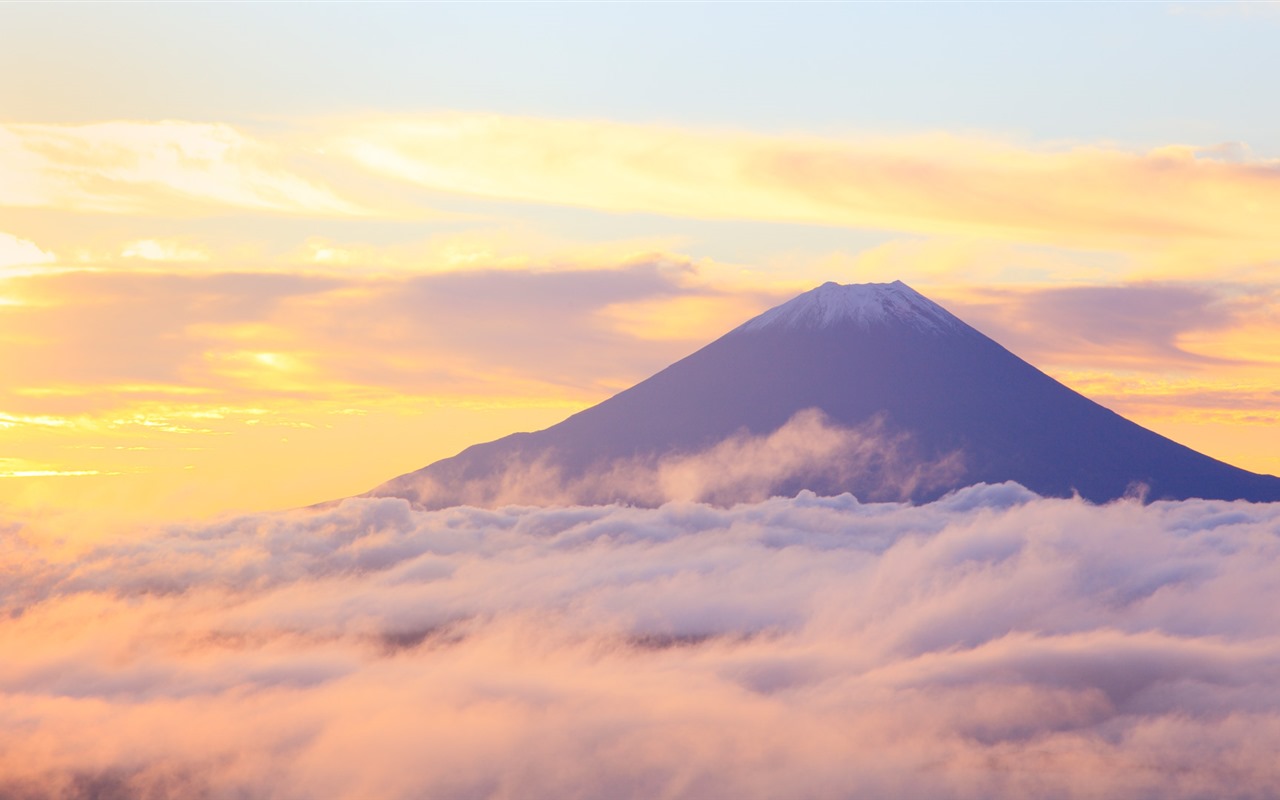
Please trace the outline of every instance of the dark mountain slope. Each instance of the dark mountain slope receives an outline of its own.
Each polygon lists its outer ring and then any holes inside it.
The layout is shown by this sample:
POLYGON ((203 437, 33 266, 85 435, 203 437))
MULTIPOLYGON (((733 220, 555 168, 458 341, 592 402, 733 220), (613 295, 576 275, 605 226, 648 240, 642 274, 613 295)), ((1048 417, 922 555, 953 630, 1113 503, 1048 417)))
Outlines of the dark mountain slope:
POLYGON ((862 498, 924 501, 977 482, 1016 481, 1043 495, 1068 496, 1075 492, 1100 503, 1144 487, 1149 499, 1194 497, 1280 501, 1280 479, 1251 473, 1205 456, 1129 421, 1060 384, 900 282, 843 286, 828 283, 756 318, 637 385, 550 428, 482 444, 380 486, 369 494, 403 496, 427 507, 538 500, 538 492, 564 491, 544 502, 657 502, 633 489, 627 480, 607 481, 599 476, 655 468, 663 459, 700 452, 740 433, 767 436, 805 409, 820 409, 832 425, 855 429, 894 450, 894 465, 948 465, 931 471, 932 480, 905 483, 886 480, 885 464, 831 465, 777 475, 769 491, 790 495, 804 487, 825 495, 849 491, 862 498))

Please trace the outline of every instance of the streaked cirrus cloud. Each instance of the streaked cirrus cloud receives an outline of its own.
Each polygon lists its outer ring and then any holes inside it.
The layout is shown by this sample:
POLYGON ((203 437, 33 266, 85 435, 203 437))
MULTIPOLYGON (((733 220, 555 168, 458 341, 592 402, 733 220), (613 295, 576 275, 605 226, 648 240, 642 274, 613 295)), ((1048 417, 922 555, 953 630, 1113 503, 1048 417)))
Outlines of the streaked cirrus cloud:
POLYGON ((253 212, 332 215, 360 215, 368 212, 337 194, 316 177, 306 177, 290 165, 290 153, 265 139, 226 124, 179 121, 120 121, 75 125, 9 123, 0 125, 0 205, 118 214, 195 215, 230 208, 253 212))
POLYGON ((438 214, 423 200, 451 194, 494 201, 567 206, 609 213, 632 212, 697 219, 797 223, 1146 253, 1152 269, 1189 269, 1182 252, 1215 253, 1216 263, 1234 260, 1237 267, 1280 256, 1280 241, 1271 222, 1280 212, 1280 181, 1275 163, 1252 158, 1243 146, 1170 144, 1141 151, 1096 144, 1029 143, 989 136, 928 133, 891 137, 854 132, 846 136, 771 135, 742 131, 468 113, 297 120, 284 132, 194 121, 121 121, 78 125, 7 124, 0 128, 0 204, 93 212, 191 215, 229 208, 243 212, 354 216, 400 213, 438 214), (381 212, 353 196, 383 198, 381 212), (432 194, 415 197, 396 187, 416 186, 432 194))
POLYGON ((781 136, 583 120, 561 120, 473 114, 451 114, 413 118, 376 118, 353 126, 334 146, 369 169, 436 190, 535 203, 556 203, 616 212, 642 212, 714 219, 746 219, 977 236, 1084 247, 1159 249, 1169 242, 1231 242, 1236 250, 1278 253, 1280 244, 1272 221, 1280 211, 1280 180, 1275 163, 1237 158, 1240 149, 1172 145, 1139 152, 1097 145, 1027 145, 1001 139, 930 134, 889 138, 857 134, 847 137, 781 136))

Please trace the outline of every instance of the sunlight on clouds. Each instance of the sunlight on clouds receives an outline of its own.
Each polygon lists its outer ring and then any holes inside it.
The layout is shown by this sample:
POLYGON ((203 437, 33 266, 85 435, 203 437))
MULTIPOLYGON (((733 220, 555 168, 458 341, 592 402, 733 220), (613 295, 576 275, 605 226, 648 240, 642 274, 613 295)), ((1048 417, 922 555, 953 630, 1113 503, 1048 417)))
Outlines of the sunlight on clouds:
POLYGON ((1007 285, 1003 286, 952 284, 930 293, 945 306, 1023 358, 1075 390, 1145 427, 1208 455, 1253 471, 1280 475, 1280 393, 1280 307, 1272 285, 1215 281, 1114 284, 1007 285))
MULTIPOLYGON (((4 284, 23 304, 0 308, 0 354, 9 369, 0 399, 0 447, 32 466, 10 471, 90 472, 69 482, 33 474, 7 479, 0 501, 19 506, 112 507, 115 514, 208 513, 219 508, 282 508, 356 493, 481 441, 547 426, 648 376, 789 294, 783 280, 733 278, 733 266, 606 242, 545 260, 522 254, 515 239, 486 247, 479 237, 444 243, 498 258, 497 266, 425 273, 287 275, 205 272, 206 264, 148 272, 76 272, 14 278, 4 284)), ((1081 285, 1068 282, 1054 285, 928 286, 925 291, 1020 355, 1110 407, 1213 456, 1256 470, 1280 471, 1272 456, 1280 447, 1263 419, 1276 342, 1272 297, 1257 287, 1189 284, 1081 285), (1099 361, 1120 377, 1112 384, 1087 378, 1101 373, 1099 361)), ((1055 268, 1059 252, 944 239, 872 251, 906 264, 914 253, 947 265, 934 274, 999 257, 1010 264, 1040 256, 1046 271, 1055 268)), ((841 280, 884 280, 894 276, 845 272, 841 280)))
MULTIPOLYGON (((421 117, 374 116, 359 122, 319 120, 305 136, 198 122, 107 122, 84 125, 0 125, 0 204, 21 207, 187 217, 226 208, 247 212, 390 218, 340 196, 331 185, 360 186, 365 196, 387 195, 369 182, 510 202, 574 206, 598 212, 633 212, 707 220, 786 222, 913 233, 943 238, 927 245, 897 244, 864 256, 867 271, 921 259, 914 275, 956 275, 947 262, 1013 244, 1072 249, 1065 258, 1043 250, 1023 263, 985 269, 996 280, 1014 280, 1048 271, 1053 279, 1091 280, 1119 275, 1153 277, 1242 270, 1280 256, 1280 237, 1270 223, 1280 209, 1273 163, 1253 157, 1245 145, 1168 145, 1143 152, 1090 146, 1050 147, 994 139, 927 134, 894 138, 787 136, 622 123, 455 113, 421 117), (1108 260, 1089 251, 1126 254, 1128 258, 1108 260)), ((330 269, 393 270, 521 267, 518 250, 538 260, 539 248, 503 246, 511 228, 492 224, 491 230, 454 232, 422 252, 400 244, 388 249, 330 235, 309 237, 298 253, 300 263, 330 269)), ((176 238, 133 236, 116 251, 138 259, 190 261, 205 251, 176 238)), ((671 238, 643 249, 672 249, 671 238)), ((468 213, 471 224, 485 225, 483 214, 468 213)), ((433 213, 418 201, 412 214, 433 213)), ((540 234, 527 229, 520 237, 530 241, 540 234)))
POLYGON ((0 412, 0 427, 10 428, 22 425, 49 427, 66 427, 73 424, 69 419, 51 416, 16 415, 0 412))
POLYGON ((1235 368, 1222 368, 1192 376, 1178 371, 1166 372, 1098 371, 1045 367, 1046 372, 1077 391, 1141 425, 1210 456, 1259 473, 1280 474, 1280 390, 1280 369, 1262 370, 1248 365, 1235 368))
MULTIPOLYGON (((0 465, 10 476, 0 488, 0 509, 6 513, 89 514, 128 523, 205 516, 229 510, 295 507, 363 492, 393 476, 456 453, 475 442, 496 438, 513 430, 545 427, 580 409, 583 404, 529 394, 501 397, 405 394, 365 387, 330 400, 259 397, 239 404, 135 398, 95 412, 60 418, 32 419, 9 413, 0 418, 0 444, 13 463, 0 465), (74 473, 78 476, 72 484, 55 478, 74 473)), ((85 536, 97 528, 86 525, 85 536)))
POLYGON ((167 121, 163 122, 107 122, 79 125, 0 124, 0 204, 122 214, 186 215, 217 207, 296 214, 359 215, 367 212, 315 181, 290 170, 286 154, 271 144, 226 125, 167 121))
POLYGON ((150 261, 177 262, 201 262, 210 260, 210 254, 199 249, 185 245, 177 241, 167 240, 144 239, 130 243, 122 250, 121 255, 126 258, 139 258, 150 261))
POLYGON ((26 466, 11 468, 3 502, 89 504, 176 510, 184 496, 194 510, 298 504, 353 493, 475 443, 517 430, 535 430, 646 377, 765 308, 824 281, 908 281, 1020 355, 1076 387, 1074 376, 1110 369, 1117 382, 1083 379, 1080 390, 1142 423, 1246 468, 1276 471, 1273 402, 1260 387, 1280 384, 1278 302, 1269 292, 1280 255, 1274 168, 1241 145, 1153 149, 1038 147, 975 137, 821 138, 598 122, 454 114, 318 122, 305 135, 193 122, 116 122, 85 125, 0 125, 0 203, 10 207, 0 239, 1 448, 26 466), (395 203, 436 201, 447 192, 466 213, 419 229, 355 200, 389 186, 395 203), (701 236, 728 238, 750 226, 766 245, 743 264, 719 259, 701 236), (344 446, 355 453, 378 447, 377 465, 344 463, 310 485, 304 477, 344 446), (876 228, 885 236, 854 248, 829 229, 876 228), (619 212, 641 212, 657 220, 621 226, 619 212), (512 203, 581 207, 530 214, 512 203), (261 481, 267 465, 286 480, 261 481), (287 216, 328 216, 323 225, 287 216), (253 451, 253 469, 234 462, 253 451))
MULTIPOLYGON (((982 280, 1152 278, 1245 272, 1280 257, 1280 237, 1270 223, 1280 210, 1273 163, 1253 157, 1243 144, 1158 147, 1145 152, 1090 146, 1040 146, 996 139, 928 134, 892 138, 787 136, 681 127, 456 113, 420 117, 374 116, 359 122, 320 120, 301 135, 199 122, 108 122, 85 125, 0 125, 0 205, 189 218, 228 208, 244 212, 406 220, 435 214, 417 198, 399 212, 376 211, 337 193, 340 184, 373 199, 409 189, 468 196, 467 229, 449 232, 426 243, 389 245, 310 233, 286 266, 371 272, 527 267, 553 250, 536 240, 547 235, 512 215, 509 202, 709 220, 784 222, 935 236, 929 243, 895 242, 858 257, 865 272, 887 269, 925 277, 959 277, 958 262, 993 253, 1003 266, 982 268, 982 280)), ((131 235, 113 251, 140 260, 202 261, 208 250, 175 237, 131 235)), ((680 247, 679 237, 656 236, 632 253, 680 247)), ((69 258, 75 250, 60 238, 44 243, 69 258)), ((800 231, 778 238, 802 243, 800 231)), ((585 245, 561 242, 560 251, 585 245)))
POLYGON ((298 392, 306 394, 340 396, 344 394, 341 382, 323 374, 312 362, 312 354, 301 352, 288 353, 235 350, 215 350, 204 353, 204 360, 208 367, 208 374, 218 382, 257 392, 281 393, 298 392))
POLYGON ((301 249, 301 261, 314 267, 331 268, 343 274, 359 273, 380 274, 420 274, 480 268, 485 269, 526 269, 538 258, 534 253, 534 236, 520 236, 506 231, 469 231, 434 236, 424 241, 393 245, 377 245, 354 241, 340 242, 324 237, 310 237, 301 249))
POLYGON ((1268 287, 1246 284, 1171 281, 1100 284, 1082 283, 1002 285, 954 285, 937 291, 938 298, 959 316, 1032 363, 1042 367, 1111 367, 1124 370, 1220 370, 1264 365, 1245 357, 1232 342, 1233 332, 1247 328, 1264 342, 1280 339, 1280 325, 1265 321, 1275 304, 1268 287))
POLYGON ((311 252, 310 261, 319 264, 335 264, 346 265, 353 261, 354 254, 352 250, 331 244, 322 239, 312 239, 307 242, 306 246, 311 252))
MULTIPOLYGON (((447 229, 422 238, 390 243, 380 243, 327 236, 308 236, 301 244, 289 248, 276 262, 254 261, 254 271, 273 270, 321 275, 414 276, 473 270, 493 271, 498 270, 550 272, 590 269, 604 265, 617 266, 647 260, 669 260, 673 268, 688 269, 692 263, 687 256, 674 254, 682 243, 681 237, 661 236, 610 238, 595 241, 571 238, 532 228, 512 220, 503 225, 483 224, 458 230, 447 229)), ((698 268, 716 268, 710 258, 697 261, 698 268)), ((732 277, 733 270, 721 268, 723 275, 732 277)), ((216 269, 218 264, 208 264, 207 268, 216 269)))
MULTIPOLYGON (((648 262, 616 269, 533 272, 488 271, 408 277, 369 276, 327 277, 237 273, 219 275, 91 272, 61 274, 14 284, 31 303, 2 312, 0 347, 10 365, 9 389, 30 400, 45 398, 67 407, 77 384, 97 386, 105 396, 122 387, 188 386, 235 393, 294 393, 330 397, 389 392, 549 396, 614 377, 621 364, 624 379, 640 375, 624 345, 636 338, 612 329, 595 315, 600 308, 627 300, 698 293, 680 283, 686 265, 648 262), (579 351, 566 360, 564 347, 576 340, 579 351), (508 336, 507 331, 524 331, 523 339, 508 336)), ((669 348, 657 348, 647 360, 650 369, 660 367, 669 348)))
POLYGON ((1185 147, 1161 148, 1145 153, 1095 147, 1037 148, 1004 142, 935 134, 892 139, 789 137, 604 122, 453 114, 414 118, 374 118, 353 127, 337 148, 369 169, 438 190, 534 203, 555 203, 611 211, 811 223, 981 237, 1077 247, 1161 250, 1181 242, 1213 242, 1241 253, 1280 253, 1280 240, 1272 223, 1280 209, 1280 195, 1270 162, 1220 159, 1214 152, 1185 147))
MULTIPOLYGON (((13 396, 28 398, 43 398, 53 400, 68 398, 80 398, 93 394, 122 395, 143 395, 161 397, 168 396, 191 397, 211 394, 215 391, 207 387, 187 385, 143 384, 104 384, 75 385, 67 384, 34 387, 30 386, 13 387, 9 391, 13 396)), ((0 424, 5 416, 0 414, 0 424)))
POLYGON ((6 455, 23 460, 0 490, 0 506, 44 512, 93 510, 123 520, 211 514, 218 510, 296 506, 361 492, 391 477, 514 430, 543 428, 605 395, 600 383, 632 381, 678 355, 638 354, 625 343, 640 341, 609 329, 593 312, 624 297, 671 294, 680 290, 657 266, 644 265, 619 271, 483 273, 414 278, 355 276, 344 279, 252 274, 73 272, 10 281, 30 303, 0 314, 0 353, 9 368, 0 398, 0 443, 6 455), (518 352, 493 326, 546 331, 545 336, 523 336, 518 352), (567 361, 562 341, 598 340, 567 361), (594 285, 595 295, 564 291, 594 285))
POLYGON ((1213 421, 1221 423, 1280 422, 1280 391, 1277 382, 1260 380, 1256 372, 1232 371, 1198 377, 1187 377, 1176 374, 1147 374, 1069 370, 1053 370, 1053 376, 1101 403, 1126 415, 1159 416, 1170 420, 1193 421, 1213 421))
POLYGON ((98 470, 79 470, 57 469, 37 467, 17 459, 7 459, 0 459, 0 478, 38 478, 61 477, 76 477, 106 475, 119 474, 117 473, 105 473, 98 470))
POLYGON ((1180 343, 1190 351, 1207 354, 1227 354, 1233 359, 1249 363, 1260 368, 1280 369, 1280 349, 1275 344, 1280 335, 1280 294, 1265 305, 1255 306, 1234 325, 1227 329, 1191 331, 1181 336, 1180 343))
POLYGON ((15 274, 18 270, 13 269, 25 266, 37 266, 43 264, 52 264, 56 259, 53 253, 44 251, 33 242, 22 239, 0 230, 0 274, 15 274))

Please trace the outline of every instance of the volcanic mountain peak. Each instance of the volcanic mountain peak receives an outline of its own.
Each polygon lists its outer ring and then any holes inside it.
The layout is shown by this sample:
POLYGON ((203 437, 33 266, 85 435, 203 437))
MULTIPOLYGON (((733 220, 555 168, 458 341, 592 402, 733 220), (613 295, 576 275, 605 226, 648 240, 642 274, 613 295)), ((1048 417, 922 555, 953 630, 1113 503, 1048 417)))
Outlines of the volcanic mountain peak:
POLYGON ((894 323, 906 324, 921 330, 936 333, 954 332, 967 326, 949 312, 900 281, 889 283, 841 284, 828 282, 762 314, 741 326, 739 330, 746 331, 773 328, 822 328, 851 324, 863 330, 894 323))
POLYGON ((1145 490, 1150 499, 1195 497, 1280 502, 1280 479, 1232 467, 1147 430, 1067 388, 899 281, 886 284, 824 284, 759 316, 636 385, 549 428, 480 444, 375 488, 371 495, 402 497, 423 506, 582 503, 658 504, 673 499, 729 504, 808 490, 825 495, 849 492, 863 501, 894 500, 928 501, 970 484, 1014 481, 1042 495, 1107 501, 1145 490))

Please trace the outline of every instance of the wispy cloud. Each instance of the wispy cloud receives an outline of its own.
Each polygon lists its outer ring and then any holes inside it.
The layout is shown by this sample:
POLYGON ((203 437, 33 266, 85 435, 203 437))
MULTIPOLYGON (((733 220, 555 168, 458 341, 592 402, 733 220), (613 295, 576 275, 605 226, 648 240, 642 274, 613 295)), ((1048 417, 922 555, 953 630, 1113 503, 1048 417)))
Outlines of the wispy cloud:
POLYGON ((1241 326, 1261 309, 1274 307, 1271 288, 1236 287, 1236 292, 1223 291, 1225 287, 1204 284, 1143 282, 1117 285, 1071 286, 976 287, 967 290, 951 304, 956 313, 1034 363, 1076 366, 1083 364, 1155 371, 1177 367, 1189 369, 1247 363, 1248 358, 1229 348, 1214 352, 1195 352, 1192 341, 1197 334, 1224 332, 1241 326))
MULTIPOLYGON (((305 395, 328 398, 346 390, 513 395, 537 383, 546 391, 588 391, 641 377, 688 353, 692 344, 720 333, 715 314, 701 326, 686 325, 686 338, 645 336, 639 323, 644 313, 660 318, 665 301, 733 298, 699 284, 685 259, 661 259, 566 270, 479 269, 410 276, 293 275, 252 273, 186 274, 81 271, 13 278, 5 285, 14 302, 0 307, 0 351, 6 354, 8 388, 32 400, 30 408, 50 399, 38 389, 83 386, 188 386, 234 396, 305 395), (618 309, 632 310, 623 320, 618 309)), ((726 321, 732 326, 756 310, 754 297, 736 298, 726 321)))
POLYGON ((829 482, 855 483, 863 500, 903 500, 954 481, 963 471, 963 452, 957 451, 936 459, 921 458, 908 434, 888 432, 880 418, 854 428, 832 423, 820 409, 800 410, 777 429, 757 436, 742 430, 698 451, 665 453, 586 465, 586 470, 568 471, 554 459, 555 453, 540 452, 528 458, 517 453, 489 473, 476 477, 454 477, 448 472, 402 475, 378 492, 410 498, 429 508, 456 505, 482 506, 571 504, 620 502, 654 507, 670 501, 718 503, 756 502, 800 486, 829 482))
POLYGON ((1223 156, 1220 148, 1173 145, 1142 152, 1095 146, 1031 146, 1008 141, 937 134, 893 138, 776 136, 603 122, 455 114, 418 118, 376 118, 355 126, 333 146, 370 170, 436 190, 533 203, 557 203, 609 211, 657 213, 715 219, 749 219, 974 236, 1084 247, 1157 249, 1173 241, 1231 242, 1237 248, 1280 252, 1272 221, 1280 207, 1280 184, 1275 163, 1223 156))
POLYGON ((57 261, 53 253, 44 250, 31 241, 0 231, 0 278, 37 271, 31 268, 57 261))
MULTIPOLYGON (((317 274, 203 272, 203 263, 147 262, 148 270, 59 271, 8 278, 0 296, 0 358, 6 365, 6 385, 0 388, 0 427, 5 429, 6 454, 55 470, 128 473, 115 478, 84 502, 115 502, 123 509, 183 509, 182 496, 202 507, 281 507, 350 495, 472 445, 520 430, 538 430, 643 379, 787 296, 760 285, 735 285, 716 270, 711 281, 690 258, 666 252, 614 262, 606 251, 563 263, 525 256, 487 268, 482 256, 461 269, 421 273, 327 271, 317 274), (374 444, 382 457, 356 460, 307 481, 316 460, 374 444), (290 480, 248 481, 242 463, 247 446, 290 480)), ((943 291, 937 298, 1019 355, 1120 412, 1207 453, 1251 469, 1275 472, 1268 455, 1275 434, 1264 389, 1277 366, 1267 344, 1277 337, 1271 293, 1249 285, 1141 283, 1118 286, 1016 287, 943 291), (1199 420, 1202 431, 1160 427, 1176 420, 1199 420), (1208 429, 1250 430, 1239 443, 1208 429)), ((44 502, 78 503, 75 492, 29 487, 44 502)), ((650 497, 697 497, 657 491, 659 473, 650 473, 650 497)), ((10 502, 29 496, 8 482, 10 502)))
MULTIPOLYGON (((0 126, 0 205, 7 205, 0 243, 0 357, 6 368, 0 414, 64 420, 66 426, 7 428, 6 452, 55 470, 117 470, 105 457, 80 461, 81 448, 162 447, 155 437, 239 441, 248 429, 347 430, 349 438, 317 454, 367 440, 336 415, 351 407, 369 412, 364 421, 413 453, 326 491, 337 497, 512 430, 536 429, 641 380, 761 310, 819 282, 906 279, 940 298, 1020 355, 1060 376, 1083 375, 1102 401, 1149 415, 1204 414, 1253 426, 1261 444, 1264 385, 1275 369, 1274 266, 1278 258, 1276 165, 1256 159, 1244 145, 1129 150, 1028 144, 979 136, 800 136, 593 121, 443 114, 300 120, 272 127, 147 121, 0 126), (689 231, 717 229, 721 237, 749 227, 762 235, 763 253, 744 264, 716 261, 689 231), (811 250, 812 225, 881 230, 895 239, 863 252, 811 250), (579 218, 608 229, 616 238, 555 233, 579 218), (502 406, 501 421, 459 425, 466 410, 502 406), (429 203, 470 216, 421 225, 429 203), (1168 392, 1195 377, 1197 387, 1179 408, 1168 392), (1094 378, 1101 369, 1126 371, 1105 386, 1094 378)), ((1275 469, 1261 445, 1209 452, 1255 469, 1275 469)), ((205 456, 174 457, 156 471, 201 470, 205 456)), ((220 444, 222 474, 232 481, 231 446, 220 444)), ((319 501, 298 489, 277 504, 319 501)), ((281 433, 271 443, 299 449, 281 433)))
POLYGON ((356 216, 432 215, 423 198, 450 194, 497 201, 716 220, 787 222, 1157 254, 1190 270, 1186 254, 1219 251, 1218 258, 1242 263, 1280 257, 1280 242, 1271 223, 1280 209, 1277 164, 1253 157, 1245 144, 1169 145, 1141 151, 1106 146, 1025 143, 992 137, 921 134, 890 138, 856 134, 828 138, 597 121, 453 113, 427 116, 298 121, 288 133, 199 122, 120 121, 78 125, 6 124, 0 128, 0 204, 73 211, 183 216, 233 209, 248 213, 356 216), (388 210, 369 208, 351 194, 382 198, 388 210))
POLYGON ((78 125, 0 124, 0 205, 108 213, 180 216, 229 208, 256 212, 333 215, 359 215, 367 212, 329 189, 318 178, 304 177, 290 166, 289 153, 270 143, 223 124, 169 121, 161 122, 109 122, 78 125))
POLYGON ((171 262, 204 262, 210 260, 210 254, 204 250, 172 240, 144 239, 128 243, 120 254, 123 258, 140 258, 148 261, 171 262))
MULTIPOLYGON (((8 279, 0 306, 0 357, 7 369, 0 404, 5 453, 55 469, 129 473, 92 492, 79 485, 59 494, 48 487, 6 484, 5 502, 112 505, 137 513, 299 505, 360 492, 396 474, 513 430, 544 427, 676 360, 754 311, 755 297, 717 292, 694 280, 685 259, 664 259, 568 269, 485 269, 414 275, 207 273, 196 270, 61 271, 8 279), (652 337, 644 320, 661 318, 668 302, 694 307, 705 297, 721 310, 675 336, 652 337), (346 459, 320 477, 313 474, 317 460, 376 448, 380 458, 346 459), (275 463, 272 481, 250 478, 243 461, 251 450, 256 464, 275 463)), ((45 476, 25 473, 18 481, 33 484, 45 476)))

